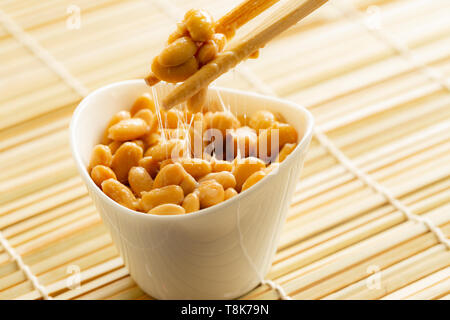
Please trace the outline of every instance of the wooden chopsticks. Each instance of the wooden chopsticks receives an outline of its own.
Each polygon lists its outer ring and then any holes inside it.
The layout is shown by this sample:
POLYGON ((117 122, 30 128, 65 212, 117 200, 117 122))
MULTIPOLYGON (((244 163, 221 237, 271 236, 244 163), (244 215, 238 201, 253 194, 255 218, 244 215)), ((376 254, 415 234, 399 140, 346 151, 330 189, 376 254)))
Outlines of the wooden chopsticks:
POLYGON ((225 34, 227 38, 231 38, 234 34, 236 29, 237 29, 249 21, 263 12, 274 4, 280 0, 246 0, 237 6, 217 21, 215 28, 215 32, 225 34))
MULTIPOLYGON (((275 37, 314 11, 329 0, 288 0, 287 3, 274 12, 258 26, 239 41, 220 54, 212 61, 204 66, 184 82, 178 86, 165 97, 162 102, 163 106, 168 109, 188 99, 204 87, 208 85, 218 77, 232 68, 251 54, 263 46, 275 37)), ((230 19, 231 11, 230 16, 226 15, 219 21, 230 21, 231 26, 241 23, 246 19, 237 17, 230 19)), ((226 33, 227 24, 222 22, 226 33)))

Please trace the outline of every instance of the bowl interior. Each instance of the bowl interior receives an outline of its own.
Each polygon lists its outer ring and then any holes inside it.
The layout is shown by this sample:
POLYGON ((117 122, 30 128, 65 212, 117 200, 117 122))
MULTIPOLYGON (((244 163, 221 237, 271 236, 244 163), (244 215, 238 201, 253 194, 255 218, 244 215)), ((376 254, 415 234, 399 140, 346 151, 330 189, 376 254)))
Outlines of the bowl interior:
MULTIPOLYGON (((159 84, 150 89, 143 80, 130 80, 122 82, 115 83, 97 90, 92 93, 83 100, 77 108, 71 121, 71 139, 72 147, 77 163, 83 167, 87 167, 93 147, 98 144, 111 117, 116 113, 122 110, 129 110, 137 97, 142 94, 148 92, 161 101, 162 97, 173 87, 169 85, 159 84)), ((278 99, 236 90, 214 87, 209 90, 208 96, 209 102, 221 107, 225 104, 234 114, 246 114, 250 115, 258 110, 268 110, 281 115, 285 121, 295 127, 299 135, 299 143, 298 148, 307 140, 306 136, 311 135, 313 122, 311 114, 303 108, 293 103, 278 99)))

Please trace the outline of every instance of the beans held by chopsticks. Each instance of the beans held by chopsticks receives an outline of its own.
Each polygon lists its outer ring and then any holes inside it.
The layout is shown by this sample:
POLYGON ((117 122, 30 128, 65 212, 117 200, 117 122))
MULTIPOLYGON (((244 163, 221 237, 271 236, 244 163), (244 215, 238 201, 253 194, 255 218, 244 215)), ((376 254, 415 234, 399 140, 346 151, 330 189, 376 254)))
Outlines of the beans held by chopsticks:
MULTIPOLYGON (((215 27, 213 18, 206 11, 202 10, 192 9, 185 14, 183 21, 177 24, 177 28, 168 38, 167 45, 153 61, 151 66, 152 72, 145 80, 149 86, 155 85, 160 81, 165 81, 171 83, 176 83, 184 81, 188 78, 204 65, 215 59, 218 53, 224 49, 226 42, 226 38, 224 34, 214 32, 215 27)), ((207 95, 206 88, 187 100, 187 108, 192 112, 199 112, 206 101, 207 95)))

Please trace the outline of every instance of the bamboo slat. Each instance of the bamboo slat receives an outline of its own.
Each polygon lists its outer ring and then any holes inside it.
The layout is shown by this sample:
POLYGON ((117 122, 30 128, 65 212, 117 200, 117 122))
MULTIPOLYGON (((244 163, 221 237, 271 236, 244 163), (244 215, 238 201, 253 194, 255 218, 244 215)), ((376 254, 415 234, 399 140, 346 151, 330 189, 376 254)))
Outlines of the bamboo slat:
POLYGON ((106 298, 109 300, 130 300, 134 299, 138 300, 142 300, 146 299, 148 300, 152 299, 142 291, 139 287, 135 286, 134 287, 127 290, 125 290, 109 297, 106 298))
POLYGON ((345 290, 339 291, 327 297, 329 299, 340 299, 344 298, 357 299, 374 299, 379 298, 391 292, 390 290, 395 290, 404 286, 406 281, 414 281, 430 273, 438 270, 447 265, 450 258, 450 252, 441 246, 437 247, 433 247, 426 251, 420 254, 418 254, 397 264, 396 265, 381 272, 381 281, 380 288, 376 288, 369 291, 365 289, 366 285, 366 281, 358 282, 346 288, 345 290))
POLYGON ((111 299, 119 299, 117 295, 125 296, 125 294, 128 298, 132 295, 136 298, 144 294, 143 291, 138 288, 130 276, 126 276, 126 277, 108 284, 96 290, 86 294, 77 297, 78 300, 94 300, 110 298, 111 299), (129 292, 129 289, 134 289, 133 292, 129 292))
POLYGON ((403 288, 383 297, 383 299, 387 300, 396 299, 434 299, 438 298, 442 293, 450 290, 450 268, 447 267, 441 270, 415 282, 403 288))
MULTIPOLYGON (((450 83, 450 37, 449 2, 445 0, 350 0, 333 1, 271 41, 256 60, 249 60, 215 82, 220 85, 280 96, 306 106, 314 115, 318 130, 359 169, 380 184, 416 216, 430 219, 449 239, 450 231, 450 91, 444 80, 450 83)), ((33 49, 14 34, 0 21, 0 62, 0 102, 0 233, 52 297, 58 299, 152 299, 133 282, 75 170, 68 146, 68 126, 72 112, 82 96, 45 61, 37 57, 33 49), (74 271, 80 271, 82 283, 72 290, 67 283, 74 271)), ((450 250, 422 223, 411 221, 390 201, 357 176, 316 136, 311 144, 300 182, 296 189, 274 261, 266 278, 279 284, 293 299, 450 299, 450 250)), ((146 76, 149 70, 149 63, 184 12, 192 8, 205 8, 218 19, 241 1, 234 1, 128 0, 77 1, 81 19, 80 29, 69 30, 67 8, 74 4, 70 1, 31 1, 0 2, 0 10, 87 89, 92 90, 115 81, 146 76)), ((43 299, 42 295, 0 244, 0 299, 43 299)), ((261 285, 245 295, 243 299, 280 299, 277 292, 261 285)), ((250 22, 237 32, 246 32, 253 26, 250 22)))

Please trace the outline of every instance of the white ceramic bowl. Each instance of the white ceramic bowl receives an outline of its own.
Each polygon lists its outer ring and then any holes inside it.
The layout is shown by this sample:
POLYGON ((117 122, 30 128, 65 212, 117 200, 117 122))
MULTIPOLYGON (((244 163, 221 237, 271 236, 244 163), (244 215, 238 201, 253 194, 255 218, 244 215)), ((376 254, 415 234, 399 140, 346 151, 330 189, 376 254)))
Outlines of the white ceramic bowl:
MULTIPOLYGON (((303 108, 291 102, 247 92, 220 88, 209 89, 209 97, 218 97, 218 91, 225 104, 230 105, 232 111, 253 113, 257 110, 265 109, 278 112, 296 129, 301 139, 297 147, 280 166, 276 173, 265 178, 250 189, 227 201, 192 214, 173 216, 156 216, 133 211, 118 204, 108 197, 93 183, 86 169, 93 146, 97 144, 111 116, 117 112, 130 107, 139 94, 153 91, 141 80, 130 80, 109 85, 93 92, 81 101, 73 116, 70 127, 70 138, 72 153, 79 171, 96 206, 109 230, 132 277, 141 288, 151 296, 161 299, 229 299, 241 296, 256 286, 268 271, 274 256, 289 204, 297 183, 312 133, 313 119, 310 113, 303 108)), ((156 92, 161 96, 168 89, 163 85, 157 85, 156 92)))

